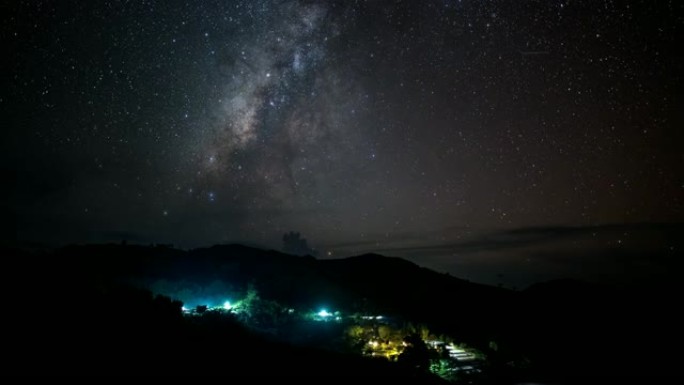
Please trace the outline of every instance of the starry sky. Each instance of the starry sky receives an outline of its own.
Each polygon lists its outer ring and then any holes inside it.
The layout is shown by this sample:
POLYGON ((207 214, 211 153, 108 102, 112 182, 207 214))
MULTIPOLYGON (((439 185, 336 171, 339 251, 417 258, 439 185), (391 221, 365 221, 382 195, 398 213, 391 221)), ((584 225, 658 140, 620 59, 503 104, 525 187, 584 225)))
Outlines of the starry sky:
POLYGON ((337 257, 374 251, 407 258, 422 265, 481 282, 520 285, 558 275, 604 274, 654 263, 655 255, 679 255, 684 247, 684 150, 681 37, 684 27, 684 5, 675 1, 550 0, 320 1, 310 0, 104 1, 29 1, 4 2, 0 9, 4 50, 1 101, 2 243, 60 245, 75 242, 168 243, 187 248, 230 242, 280 249, 284 232, 299 230, 321 257, 337 257))

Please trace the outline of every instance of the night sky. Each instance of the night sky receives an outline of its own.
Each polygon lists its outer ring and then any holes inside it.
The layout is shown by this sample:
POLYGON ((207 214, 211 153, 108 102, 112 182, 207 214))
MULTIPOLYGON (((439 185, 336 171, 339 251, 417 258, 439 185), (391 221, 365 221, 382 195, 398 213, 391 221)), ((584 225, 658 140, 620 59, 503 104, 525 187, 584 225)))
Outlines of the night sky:
POLYGON ((0 104, 2 135, 1 190, 2 238, 4 244, 47 245, 91 242, 168 243, 187 248, 230 242, 281 249, 283 232, 300 231, 322 258, 373 252, 405 257, 424 266, 476 281, 520 285, 558 275, 591 276, 665 266, 658 261, 681 253, 684 215, 684 117, 681 38, 684 32, 684 6, 678 1, 549 0, 301 1, 31 1, 6 1, 0 7, 3 50, 0 104))

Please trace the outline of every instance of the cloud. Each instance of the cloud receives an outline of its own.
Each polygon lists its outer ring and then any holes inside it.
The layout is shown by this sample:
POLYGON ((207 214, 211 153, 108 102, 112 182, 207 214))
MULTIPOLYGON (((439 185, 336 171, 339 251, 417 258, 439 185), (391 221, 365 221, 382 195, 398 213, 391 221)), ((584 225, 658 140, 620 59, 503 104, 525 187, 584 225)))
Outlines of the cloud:
POLYGON ((531 227, 508 230, 481 235, 469 240, 433 244, 398 247, 388 247, 383 251, 392 252, 420 252, 424 253, 441 252, 450 252, 460 254, 488 251, 506 250, 545 245, 572 240, 594 238, 598 240, 604 240, 609 237, 635 238, 641 242, 649 242, 656 243, 664 240, 673 241, 680 238, 684 238, 684 223, 635 223, 633 224, 609 224, 590 226, 559 226, 531 227))
POLYGON ((679 260, 684 249, 684 223, 634 223, 630 224, 607 224, 591 226, 553 226, 520 228, 473 235, 473 228, 452 228, 436 232, 394 234, 391 238, 377 237, 382 243, 371 238, 367 241, 332 245, 326 246, 338 255, 351 255, 372 252, 405 258, 420 265, 458 277, 484 283, 522 288, 536 282, 559 278, 573 278, 608 283, 624 283, 654 279, 664 279, 681 270, 682 264, 679 260), (453 233, 451 241, 433 241, 453 233), (462 240, 453 238, 468 236, 462 240))

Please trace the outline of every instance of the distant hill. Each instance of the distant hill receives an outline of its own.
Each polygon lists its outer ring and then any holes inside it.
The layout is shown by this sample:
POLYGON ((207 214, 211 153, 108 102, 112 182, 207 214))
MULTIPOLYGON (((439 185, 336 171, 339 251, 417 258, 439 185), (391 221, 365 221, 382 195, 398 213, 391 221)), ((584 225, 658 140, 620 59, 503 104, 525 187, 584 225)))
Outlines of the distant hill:
POLYGON ((324 306, 347 313, 382 314, 429 326, 433 330, 480 348, 499 368, 526 356, 537 379, 551 381, 601 376, 672 375, 678 373, 676 356, 661 353, 682 342, 682 317, 679 313, 676 286, 616 288, 569 280, 560 280, 535 285, 521 292, 478 284, 420 267, 406 260, 373 254, 330 260, 301 257, 237 245, 222 245, 186 251, 163 246, 86 245, 66 247, 52 251, 4 250, 3 288, 8 298, 5 307, 15 314, 29 315, 31 322, 20 321, 13 327, 23 335, 39 329, 42 321, 64 318, 76 323, 119 287, 164 288, 156 291, 174 298, 210 295, 212 291, 241 293, 254 286, 262 297, 301 309, 314 309, 324 306))
POLYGON ((68 246, 44 257, 56 265, 50 271, 64 271, 61 274, 87 276, 93 278, 146 285, 159 280, 192 282, 198 284, 220 281, 237 290, 242 290, 250 283, 254 283, 262 296, 296 306, 313 308, 324 305, 350 312, 369 311, 401 315, 407 319, 428 323, 439 329, 459 335, 459 331, 468 330, 459 337, 469 340, 484 342, 500 320, 496 316, 507 309, 516 293, 504 289, 473 283, 423 268, 403 259, 371 254, 341 259, 319 260, 309 257, 300 257, 238 245, 222 245, 186 251, 165 247, 126 246, 121 245, 68 246))

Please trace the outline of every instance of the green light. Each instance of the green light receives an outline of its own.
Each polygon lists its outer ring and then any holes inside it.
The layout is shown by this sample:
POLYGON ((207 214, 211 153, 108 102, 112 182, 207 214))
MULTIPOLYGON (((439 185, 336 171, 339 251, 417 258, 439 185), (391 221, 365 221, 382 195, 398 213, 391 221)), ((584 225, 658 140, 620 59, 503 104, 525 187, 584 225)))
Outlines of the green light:
POLYGON ((226 310, 231 310, 232 306, 230 302, 229 301, 225 301, 223 305, 223 308, 226 310))
POLYGON ((323 309, 317 313, 319 317, 324 317, 322 318, 328 317, 332 315, 332 313, 329 313, 327 310, 323 309))

